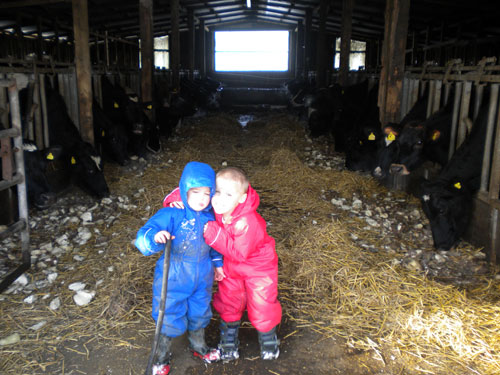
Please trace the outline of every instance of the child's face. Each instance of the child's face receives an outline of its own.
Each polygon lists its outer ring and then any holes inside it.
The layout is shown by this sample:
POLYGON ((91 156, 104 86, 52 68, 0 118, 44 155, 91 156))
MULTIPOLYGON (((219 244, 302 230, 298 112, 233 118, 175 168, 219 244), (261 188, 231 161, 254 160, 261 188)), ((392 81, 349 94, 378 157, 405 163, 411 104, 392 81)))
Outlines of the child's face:
POLYGON ((247 194, 242 191, 240 183, 231 179, 223 177, 216 177, 216 190, 215 194, 212 199, 212 205, 216 214, 221 214, 226 217, 231 215, 237 205, 244 202, 246 198, 247 194))
POLYGON ((209 205, 210 201, 210 187, 198 187, 196 188, 192 188, 188 190, 187 195, 187 202, 190 208, 196 211, 201 211, 209 205))

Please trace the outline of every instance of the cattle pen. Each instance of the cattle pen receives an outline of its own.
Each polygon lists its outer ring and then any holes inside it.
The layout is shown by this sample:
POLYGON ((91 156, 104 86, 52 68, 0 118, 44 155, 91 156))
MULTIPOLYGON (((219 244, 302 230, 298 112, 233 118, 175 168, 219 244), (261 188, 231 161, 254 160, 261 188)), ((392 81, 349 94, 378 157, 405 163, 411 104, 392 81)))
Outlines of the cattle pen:
MULTIPOLYGON (((135 245, 137 231, 163 206, 164 197, 176 188, 186 163, 199 160, 217 171, 229 166, 242 168, 259 197, 258 213, 264 218, 278 256, 278 298, 284 311, 277 329, 280 353, 273 361, 263 357, 261 338, 245 311, 239 332, 239 359, 206 364, 191 353, 188 332, 172 339, 170 375, 348 374, 353 375, 500 375, 500 74, 500 8, 488 0, 265 0, 203 0, 4 0, 0 2, 0 316, 0 373, 8 375, 144 374, 156 330, 152 310, 154 269, 160 253, 144 257, 135 245)), ((221 318, 212 305, 213 316, 205 331, 209 347, 221 345, 221 318)))

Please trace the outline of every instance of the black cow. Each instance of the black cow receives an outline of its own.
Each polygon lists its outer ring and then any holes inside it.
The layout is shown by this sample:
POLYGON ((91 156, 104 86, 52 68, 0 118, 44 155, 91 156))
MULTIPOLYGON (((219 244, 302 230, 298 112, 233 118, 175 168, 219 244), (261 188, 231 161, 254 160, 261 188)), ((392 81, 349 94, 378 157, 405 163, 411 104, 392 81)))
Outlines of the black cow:
POLYGON ((436 179, 430 182, 424 182, 421 187, 421 192, 420 196, 423 209, 430 222, 435 248, 447 250, 455 246, 466 229, 471 218, 473 194, 479 189, 485 139, 487 126, 488 108, 487 104, 489 100, 484 100, 471 132, 466 140, 457 150, 436 179))
POLYGON ((336 85, 333 85, 326 88, 319 89, 307 99, 308 122, 308 126, 311 137, 318 137, 324 135, 329 135, 333 134, 333 129, 336 119, 338 118, 340 106, 340 86, 336 85))
POLYGON ((72 181, 77 185, 96 197, 101 198, 109 195, 109 190, 103 174, 103 163, 101 157, 92 145, 82 140, 76 127, 68 114, 65 103, 61 95, 48 84, 46 89, 47 101, 47 110, 49 129, 49 138, 52 145, 58 145, 62 147, 61 160, 65 168, 69 170, 72 181))
POLYGON ((48 181, 46 174, 47 167, 51 161, 59 159, 63 149, 59 146, 54 146, 40 151, 33 142, 27 141, 23 141, 23 151, 26 179, 26 183, 28 202, 30 206, 41 210, 50 207, 56 200, 56 196, 51 186, 48 181))
POLYGON ((123 166, 129 163, 129 159, 127 150, 128 146, 128 137, 124 129, 110 120, 97 101, 94 98, 93 103, 93 119, 95 144, 101 155, 107 155, 112 160, 123 166))
POLYGON ((157 152, 160 150, 159 137, 159 130, 156 125, 151 122, 144 111, 152 107, 152 103, 143 104, 139 102, 139 97, 135 94, 127 94, 124 88, 117 84, 113 84, 106 76, 102 76, 101 82, 103 102, 102 108, 110 120, 115 124, 124 128, 128 139, 128 153, 142 157, 146 156, 148 151, 157 152))
MULTIPOLYGON (((413 137, 412 132, 416 135, 423 136, 422 128, 418 128, 418 124, 425 121, 426 117, 428 98, 427 91, 423 96, 419 98, 412 108, 399 123, 390 123, 384 126, 382 132, 384 137, 378 142, 378 147, 375 166, 371 174, 378 179, 385 179, 389 173, 391 165, 401 163, 400 156, 400 146, 399 139, 405 127, 407 128, 406 139, 412 142, 402 141, 403 147, 411 152, 412 146, 408 147, 409 143, 413 143, 417 149, 420 147, 418 137, 413 137)), ((401 173, 402 167, 396 167, 396 173, 401 173)), ((423 138, 421 143, 423 146, 423 138)))
MULTIPOLYGON (((378 146, 379 141, 382 135, 379 117, 378 98, 378 84, 372 87, 369 92, 364 103, 360 103, 358 110, 350 115, 350 126, 343 130, 347 133, 346 139, 342 142, 346 145, 345 149, 346 159, 346 168, 350 170, 363 171, 372 171, 375 166, 378 146)), ((337 139, 334 140, 337 148, 337 139)), ((340 134, 336 137, 342 137, 340 134)))

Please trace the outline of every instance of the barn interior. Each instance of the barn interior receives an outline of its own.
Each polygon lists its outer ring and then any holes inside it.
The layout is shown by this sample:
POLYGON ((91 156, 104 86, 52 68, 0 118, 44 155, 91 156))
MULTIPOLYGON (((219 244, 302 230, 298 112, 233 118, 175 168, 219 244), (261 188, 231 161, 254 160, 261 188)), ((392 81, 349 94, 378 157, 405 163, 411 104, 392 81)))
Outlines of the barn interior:
MULTIPOLYGON (((194 160, 207 163, 217 171, 228 165, 243 168, 260 197, 259 214, 266 220, 268 233, 275 239, 279 263, 279 297, 284 313, 278 329, 281 354, 276 361, 261 361, 257 334, 245 314, 240 332, 240 360, 206 364, 192 357, 185 334, 174 339, 171 374, 500 374, 500 290, 499 255, 500 127, 499 104, 500 8, 493 1, 445 0, 204 0, 2 0, 0 8, 0 128, 2 167, 0 219, 0 373, 5 374, 70 374, 145 373, 156 329, 151 313, 153 270, 159 254, 145 258, 133 244, 137 231, 162 205, 163 197, 177 187, 185 164, 194 160), (470 196, 471 216, 459 241, 447 249, 440 249, 420 191, 420 181, 434 181, 447 166, 428 160, 408 174, 391 173, 383 180, 375 178, 371 169, 355 170, 349 167, 350 145, 341 150, 339 130, 332 128, 347 107, 338 108, 331 96, 362 86, 375 93, 378 130, 400 123, 425 98, 425 119, 431 118, 448 105, 450 129, 445 151, 448 163, 463 145, 470 143, 480 118, 484 118, 485 134, 481 147, 467 153, 480 155, 481 164, 475 176, 479 187, 470 196), (89 144, 97 169, 108 191, 97 190, 94 178, 68 164, 50 130, 56 108, 79 132, 77 145, 89 144), (103 139, 114 126, 97 128, 98 119, 121 125, 124 106, 106 89, 123 88, 124 100, 143 116, 131 126, 125 160, 118 158, 103 139), (51 192, 33 203, 27 143, 33 143, 46 159, 42 168, 51 192), (244 66, 222 66, 223 55, 247 52, 239 61, 244 66), (284 32, 285 44, 266 46, 273 32, 284 32), (239 35, 231 47, 222 48, 224 35, 239 35), (266 66, 274 55, 281 56, 279 68, 266 66), (329 112, 328 120, 312 113, 329 112), (250 63, 250 52, 262 53, 250 63), (257 43, 259 32, 269 33, 257 43)), ((218 346, 220 317, 216 311, 206 331, 208 344, 218 346)), ((348 101, 350 111, 365 113, 364 95, 353 91, 348 101)), ((467 194, 464 180, 454 187, 467 194)), ((375 159, 378 154, 363 154, 361 159, 375 159)), ((347 123, 349 131, 358 125, 347 123)))

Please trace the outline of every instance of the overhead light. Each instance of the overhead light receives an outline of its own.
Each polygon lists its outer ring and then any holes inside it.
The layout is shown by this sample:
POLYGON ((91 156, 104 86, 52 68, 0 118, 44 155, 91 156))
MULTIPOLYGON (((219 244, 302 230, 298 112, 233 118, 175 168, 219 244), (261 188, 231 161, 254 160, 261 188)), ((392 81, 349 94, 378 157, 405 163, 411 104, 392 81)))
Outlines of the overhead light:
POLYGON ((246 4, 247 8, 251 8, 251 0, 246 0, 246 4))

